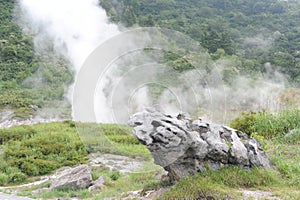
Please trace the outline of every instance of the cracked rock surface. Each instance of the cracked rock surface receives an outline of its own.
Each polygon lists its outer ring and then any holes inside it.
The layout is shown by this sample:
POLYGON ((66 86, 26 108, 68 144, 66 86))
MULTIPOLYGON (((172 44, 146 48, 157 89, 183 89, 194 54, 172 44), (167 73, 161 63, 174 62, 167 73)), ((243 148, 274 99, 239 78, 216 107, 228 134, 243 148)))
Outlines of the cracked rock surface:
POLYGON ((128 122, 130 126, 134 127, 133 133, 139 140, 142 144, 146 145, 152 154, 155 163, 161 166, 168 171, 168 175, 172 181, 177 181, 184 177, 192 175, 209 169, 216 170, 232 165, 236 165, 242 168, 248 169, 254 167, 263 167, 268 168, 272 166, 268 157, 257 140, 240 131, 224 126, 203 121, 199 119, 192 121, 187 114, 180 114, 175 117, 167 115, 151 109, 148 109, 144 111, 133 115, 128 122))

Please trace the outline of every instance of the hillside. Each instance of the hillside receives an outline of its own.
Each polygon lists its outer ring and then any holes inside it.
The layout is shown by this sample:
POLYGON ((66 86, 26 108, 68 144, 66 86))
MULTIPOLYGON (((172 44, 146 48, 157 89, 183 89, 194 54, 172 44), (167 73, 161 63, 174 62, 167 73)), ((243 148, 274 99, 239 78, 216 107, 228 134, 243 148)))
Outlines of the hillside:
MULTIPOLYGON (((225 58, 233 63, 228 68, 224 79, 226 83, 230 83, 232 77, 248 73, 252 76, 259 76, 266 71, 265 63, 271 63, 273 70, 278 70, 287 75, 290 83, 297 87, 300 81, 300 69, 299 65, 300 55, 299 51, 300 31, 298 25, 300 21, 299 13, 300 5, 299 1, 279 1, 275 0, 259 1, 247 1, 243 0, 235 1, 202 1, 188 0, 184 1, 174 0, 137 1, 131 0, 114 1, 106 0, 99 0, 100 5, 106 10, 112 22, 119 23, 127 27, 148 26, 157 26, 176 30, 186 34, 198 41, 209 51, 214 60, 225 58)), ((65 94, 74 77, 69 63, 64 57, 55 53, 50 43, 43 54, 34 53, 34 35, 25 34, 19 26, 20 20, 15 15, 19 8, 14 0, 7 1, 1 0, 0 5, 1 14, 0 23, 0 56, 0 64, 1 68, 0 77, 0 107, 24 108, 30 113, 27 107, 32 104, 42 107, 53 107, 53 105, 64 105, 61 107, 69 107, 65 100, 65 94)))
POLYGON ((298 24, 300 24, 300 19, 299 15, 300 3, 296 0, 291 1, 269 0, 250 1, 242 0, 235 1, 229 0, 222 1, 218 0, 207 1, 187 0, 183 1, 177 0, 156 0, 152 1, 140 0, 124 0, 120 1, 100 0, 102 7, 105 8, 112 21, 116 22, 120 22, 128 26, 157 26, 176 30, 186 34, 198 41, 212 54, 215 59, 219 59, 224 49, 226 55, 232 56, 232 59, 238 58, 234 67, 238 69, 241 73, 248 73, 265 72, 264 63, 269 62, 282 72, 289 75, 291 81, 297 85, 300 77, 299 63, 300 55, 299 49, 300 35, 300 30, 298 24))
POLYGON ((55 105, 61 105, 64 101, 64 95, 73 79, 73 74, 69 67, 69 63, 64 58, 53 51, 49 45, 45 54, 37 54, 34 50, 34 35, 24 34, 20 26, 20 20, 16 15, 19 9, 16 5, 16 1, 12 0, 8 1, 2 0, 0 2, 0 69, 0 110, 5 110, 8 108, 16 111, 16 115, 21 117, 33 113, 32 109, 28 109, 28 105, 36 105, 39 107, 47 107, 55 105))

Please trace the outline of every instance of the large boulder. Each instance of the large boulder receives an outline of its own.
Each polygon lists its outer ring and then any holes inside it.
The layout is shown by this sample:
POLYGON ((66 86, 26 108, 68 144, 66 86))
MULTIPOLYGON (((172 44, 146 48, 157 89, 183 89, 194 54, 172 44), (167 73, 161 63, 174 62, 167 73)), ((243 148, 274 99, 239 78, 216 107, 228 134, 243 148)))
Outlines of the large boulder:
POLYGON ((224 126, 203 121, 199 119, 194 121, 189 118, 187 114, 180 114, 175 117, 163 114, 154 110, 148 109, 132 116, 129 121, 129 125, 134 127, 133 133, 139 140, 143 144, 147 146, 154 158, 155 163, 163 167, 167 170, 169 176, 172 181, 178 181, 183 177, 190 176, 208 169, 217 170, 230 165, 237 165, 242 168, 248 169, 254 167, 272 167, 268 157, 257 140, 240 131, 224 126))
POLYGON ((53 180, 50 187, 51 190, 56 189, 70 189, 75 190, 88 188, 92 183, 92 179, 91 170, 88 165, 77 165, 79 166, 62 171, 60 175, 53 180))

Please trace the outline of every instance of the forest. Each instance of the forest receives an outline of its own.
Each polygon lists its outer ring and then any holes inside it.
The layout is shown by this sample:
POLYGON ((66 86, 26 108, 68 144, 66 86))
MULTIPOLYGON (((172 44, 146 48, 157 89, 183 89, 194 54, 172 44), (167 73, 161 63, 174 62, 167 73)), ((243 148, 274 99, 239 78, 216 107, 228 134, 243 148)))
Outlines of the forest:
MULTIPOLYGON (((278 0, 266 0, 252 1, 240 0, 236 1, 224 0, 199 1, 195 0, 154 0, 150 1, 142 0, 124 0, 118 1, 100 0, 99 4, 105 9, 112 23, 116 23, 126 28, 145 27, 155 26, 179 31, 189 36, 200 43, 210 54, 214 60, 225 58, 232 61, 232 65, 228 67, 223 81, 230 83, 230 77, 241 75, 259 76, 266 71, 265 64, 270 63, 274 69, 279 71, 287 76, 290 85, 298 87, 300 83, 300 52, 299 48, 300 40, 300 12, 299 14, 300 4, 297 0, 284 1, 278 0)), ((52 51, 50 46, 46 54, 38 54, 34 52, 34 35, 24 34, 19 25, 15 13, 19 11, 15 8, 16 0, 0 0, 0 68, 0 86, 1 90, 0 99, 0 107, 10 106, 16 108, 25 108, 32 103, 41 107, 57 104, 65 99, 64 94, 73 80, 73 73, 70 65, 64 57, 52 51), (40 84, 36 84, 38 78, 40 84)))
POLYGON ((64 58, 53 51, 47 51, 47 54, 39 54, 34 52, 34 36, 32 35, 25 34, 20 27, 19 20, 16 15, 17 10, 16 1, 12 0, 0 0, 0 7, 0 76, 0 107, 5 108, 16 109, 16 113, 21 114, 19 116, 31 114, 32 110, 27 107, 30 105, 36 105, 39 107, 55 105, 64 99, 64 94, 68 88, 73 79, 73 73, 68 62, 64 58))
POLYGON ((207 49, 213 56, 216 60, 222 56, 230 56, 237 61, 235 67, 242 73, 251 73, 264 72, 264 64, 268 62, 282 72, 289 75, 291 81, 297 85, 299 81, 299 62, 300 54, 299 50, 300 34, 300 29, 298 25, 300 21, 299 10, 300 5, 298 0, 290 1, 271 0, 261 1, 250 1, 240 0, 236 1, 226 0, 222 1, 218 0, 206 1, 188 0, 184 1, 176 0, 156 0, 152 1, 140 0, 126 0, 118 1, 101 0, 100 4, 107 12, 113 22, 118 22, 128 26, 143 26, 141 27, 155 26, 167 28, 185 33, 195 40, 199 41, 203 47, 207 49))

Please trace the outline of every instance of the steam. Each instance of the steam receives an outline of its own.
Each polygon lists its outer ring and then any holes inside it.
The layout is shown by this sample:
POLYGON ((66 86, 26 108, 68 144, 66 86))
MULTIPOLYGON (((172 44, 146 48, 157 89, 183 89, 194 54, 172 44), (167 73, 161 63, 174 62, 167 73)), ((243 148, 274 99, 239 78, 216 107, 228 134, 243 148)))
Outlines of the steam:
POLYGON ((98 0, 20 0, 21 9, 25 18, 25 29, 35 35, 34 42, 36 51, 40 53, 51 40, 55 51, 65 56, 70 62, 75 70, 79 71, 83 63, 88 56, 101 42, 118 33, 118 29, 116 25, 109 23, 105 12, 98 4, 98 0))
MULTIPOLYGON (((224 79, 227 75, 225 73, 226 69, 236 65, 232 60, 224 58, 215 62, 209 61, 210 70, 202 69, 203 61, 195 64, 201 67, 182 72, 178 72, 171 66, 159 64, 163 58, 158 56, 148 55, 142 52, 135 52, 116 61, 113 65, 109 67, 109 71, 101 80, 102 82, 98 83, 99 88, 97 88, 96 102, 103 102, 96 105, 97 110, 102 110, 97 106, 101 105, 107 109, 96 114, 99 121, 110 122, 125 123, 129 116, 148 107, 154 107, 158 110, 171 115, 177 114, 179 112, 188 112, 195 118, 200 116, 213 121, 226 124, 239 115, 242 111, 258 111, 265 110, 276 112, 281 109, 280 95, 286 91, 287 77, 275 70, 275 67, 268 63, 264 66, 266 72, 255 77, 247 76, 239 74, 238 70, 233 78, 225 84, 224 79), (102 94, 105 88, 110 88, 105 95, 102 94)), ((160 56, 163 52, 155 52, 160 56)))
POLYGON ((273 43, 274 42, 274 38, 276 35, 276 33, 273 33, 274 37, 270 36, 271 35, 266 36, 259 34, 253 37, 248 37, 244 39, 242 47, 249 49, 254 49, 265 50, 265 51, 269 49, 273 43))
MULTIPOLYGON (((94 74, 92 68, 86 79, 92 77, 96 80, 94 99, 95 105, 90 106, 95 110, 96 121, 103 122, 125 123, 132 114, 148 107, 153 107, 167 114, 173 114, 183 111, 191 113, 193 117, 202 116, 217 122, 225 123, 231 120, 236 114, 246 110, 259 110, 266 109, 274 111, 280 109, 279 95, 285 90, 286 77, 276 71, 268 62, 265 66, 266 73, 254 78, 240 75, 238 71, 229 83, 224 84, 224 74, 227 69, 236 65, 235 61, 224 58, 216 62, 209 60, 207 52, 197 49, 194 41, 173 32, 166 38, 158 34, 152 38, 151 44, 159 44, 172 39, 177 42, 174 49, 179 46, 187 51, 199 53, 199 57, 191 61, 195 69, 182 72, 175 71, 172 64, 165 63, 164 51, 131 51, 139 46, 134 39, 147 40, 147 37, 133 37, 132 41, 121 40, 111 41, 111 47, 115 48, 108 51, 117 51, 121 44, 129 47, 125 55, 112 52, 117 57, 112 57, 111 64, 99 66, 108 70, 101 69, 104 74, 94 74), (160 38, 160 42, 154 41, 160 38)), ((54 50, 68 59, 76 73, 79 73, 84 62, 96 47, 108 39, 120 33, 116 25, 109 23, 108 19, 104 10, 98 6, 98 0, 19 0, 24 19, 23 27, 24 31, 34 35, 35 50, 39 53, 46 53, 50 43, 54 50)), ((246 38, 243 45, 258 49, 268 49, 273 41, 273 37, 258 36, 246 38)), ((109 52, 100 50, 94 57, 109 56, 109 52)), ((78 120, 82 121, 89 121, 89 113, 78 120)), ((83 84, 81 90, 90 86, 83 84)), ((84 105, 81 109, 86 109, 84 105)))

